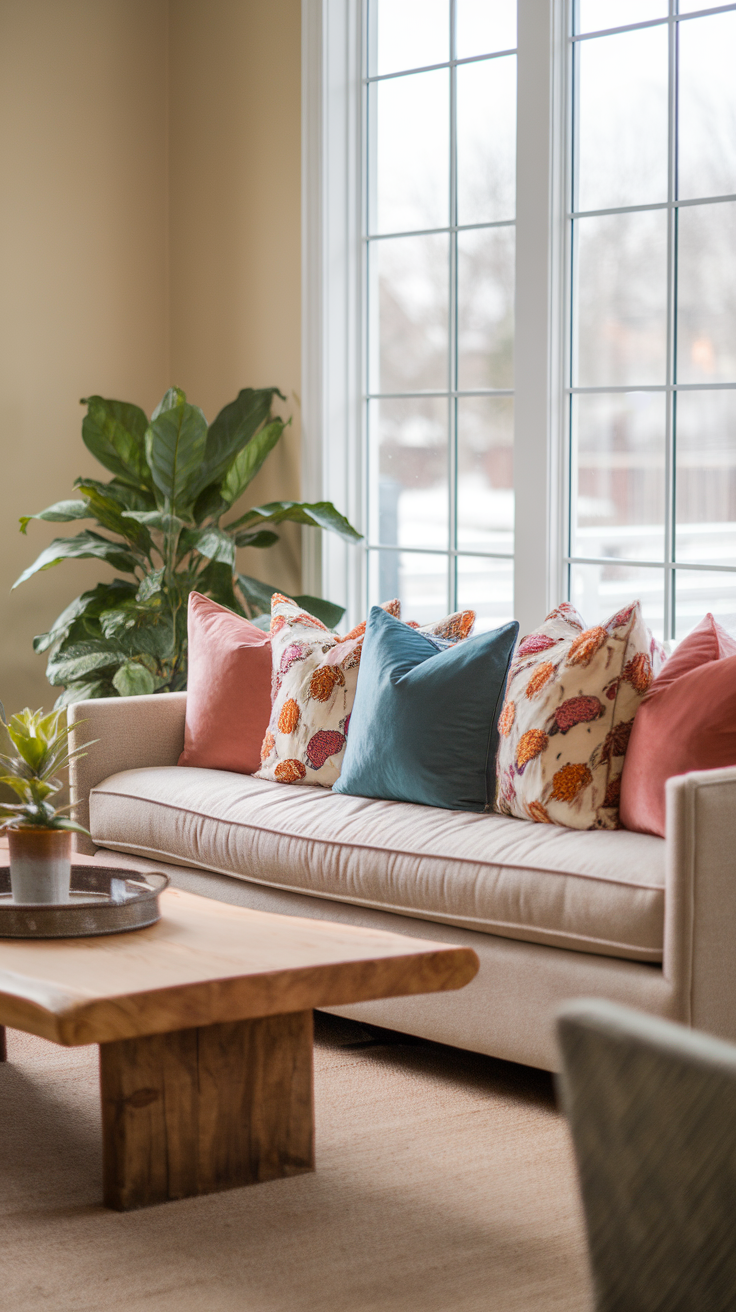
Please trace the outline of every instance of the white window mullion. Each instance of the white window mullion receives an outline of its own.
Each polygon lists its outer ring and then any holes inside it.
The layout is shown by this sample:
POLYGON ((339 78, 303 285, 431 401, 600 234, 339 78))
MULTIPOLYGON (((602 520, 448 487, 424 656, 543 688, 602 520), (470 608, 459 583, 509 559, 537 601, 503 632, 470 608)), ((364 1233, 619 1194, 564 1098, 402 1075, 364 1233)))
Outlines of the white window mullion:
POLYGON ((566 17, 564 0, 518 0, 517 186, 515 361, 515 566, 514 609, 523 633, 537 626, 547 611, 565 594, 565 571, 562 562, 565 465, 563 373, 564 335, 561 288, 565 262, 563 208, 565 164, 561 143, 565 142, 563 97, 566 17))
MULTIPOLYGON (((667 193, 668 210, 667 241, 667 310, 666 403, 665 467, 664 471, 665 489, 664 523, 665 541, 664 605, 663 612, 664 638, 669 641, 674 637, 675 601, 675 580, 674 569, 676 533, 674 424, 676 399, 673 386, 675 379, 676 327, 676 305, 675 300, 677 253, 676 173, 677 165, 677 49, 678 31, 675 23, 670 22, 668 36, 668 170, 667 193)), ((676 13, 676 0, 669 0, 670 17, 676 13)))
MULTIPOLYGON (((361 130, 360 5, 342 0, 302 0, 302 497, 307 500, 329 499, 363 532, 364 528, 363 481, 361 462, 361 222, 361 130)), ((303 532, 303 589, 349 607, 349 623, 362 607, 363 582, 362 553, 330 533, 303 532)))
MULTIPOLYGON (((303 48, 303 324, 302 468, 304 499, 331 499, 362 531, 368 533, 366 449, 361 397, 368 388, 362 373, 368 287, 365 280, 361 205, 365 205, 362 117, 361 21, 367 7, 358 0, 302 0, 303 48)), ((560 461, 566 457, 566 443, 561 441, 562 385, 561 269, 564 264, 561 179, 565 168, 560 153, 565 137, 561 99, 566 0, 519 0, 516 289, 515 612, 525 630, 538 624, 549 606, 565 594, 562 555, 560 461)), ((348 547, 332 535, 304 532, 303 588, 347 605, 351 623, 365 614, 365 549, 348 547)), ((449 494, 454 520, 456 511, 457 325, 451 335, 449 494)), ((447 565, 455 585, 457 538, 451 521, 447 565)), ((469 548, 462 555, 500 558, 493 550, 469 548)), ((451 241, 457 242, 454 212, 450 217, 451 241)))

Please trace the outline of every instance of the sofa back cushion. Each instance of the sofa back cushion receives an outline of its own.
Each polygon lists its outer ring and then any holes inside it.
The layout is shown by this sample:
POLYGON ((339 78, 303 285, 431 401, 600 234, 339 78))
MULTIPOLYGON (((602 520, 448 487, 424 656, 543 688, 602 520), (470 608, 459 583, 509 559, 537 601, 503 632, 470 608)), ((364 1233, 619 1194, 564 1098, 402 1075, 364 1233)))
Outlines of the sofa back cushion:
POLYGON ((681 642, 646 695, 636 717, 624 766, 621 789, 621 820, 626 828, 663 837, 665 833, 665 785, 667 778, 692 771, 736 765, 736 642, 710 614, 681 642))
POLYGON ((637 708, 665 658, 663 647, 653 639, 642 618, 639 601, 614 614, 607 622, 587 628, 572 604, 562 603, 539 628, 521 642, 512 663, 499 729, 497 809, 504 814, 581 829, 613 829, 618 828, 620 780, 624 757, 637 708))
POLYGON ((188 682, 184 748, 178 764, 250 774, 259 768, 261 744, 268 725, 271 708, 271 645, 269 636, 248 621, 203 595, 193 591, 189 598, 188 617, 188 682))

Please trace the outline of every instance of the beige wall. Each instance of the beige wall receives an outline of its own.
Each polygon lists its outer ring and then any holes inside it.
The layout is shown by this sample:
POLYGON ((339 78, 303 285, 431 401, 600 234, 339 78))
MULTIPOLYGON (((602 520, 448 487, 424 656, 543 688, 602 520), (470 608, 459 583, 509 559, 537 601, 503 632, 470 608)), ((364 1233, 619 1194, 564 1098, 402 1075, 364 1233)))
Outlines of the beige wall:
MULTIPOLYGON (((17 517, 71 494, 76 474, 102 473, 81 443, 79 398, 92 392, 134 400, 149 410, 171 382, 184 387, 210 418, 245 385, 278 385, 289 396, 296 423, 253 490, 259 499, 298 495, 299 264, 300 0, 0 0, 0 449, 2 453, 0 524, 0 695, 8 710, 54 701, 44 677, 45 657, 35 657, 30 644, 77 592, 112 573, 95 561, 61 565, 8 593, 14 579, 52 537, 74 529, 33 523, 24 539, 17 531, 17 517)), ((244 553, 242 566, 289 589, 299 585, 298 537, 295 533, 280 554, 244 553)))
MULTIPOLYGON (((292 415, 292 426, 247 494, 257 502, 299 497, 300 279, 300 0, 174 0, 171 11, 171 379, 200 404, 209 418, 243 386, 278 386, 288 399, 281 411, 292 415)), ((299 529, 288 525, 278 548, 241 553, 240 568, 291 592, 300 588, 299 529)))

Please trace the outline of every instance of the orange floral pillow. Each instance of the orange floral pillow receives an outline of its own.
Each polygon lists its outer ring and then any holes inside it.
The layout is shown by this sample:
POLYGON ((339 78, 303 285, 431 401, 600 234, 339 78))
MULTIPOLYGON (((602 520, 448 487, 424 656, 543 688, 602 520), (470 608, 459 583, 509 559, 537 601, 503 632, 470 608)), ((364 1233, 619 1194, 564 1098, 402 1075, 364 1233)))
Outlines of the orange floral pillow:
POLYGON ((504 814, 581 829, 618 829, 620 784, 625 753, 637 708, 666 658, 664 648, 652 636, 642 619, 640 602, 634 602, 603 624, 588 628, 573 606, 564 602, 548 616, 540 628, 520 642, 511 665, 499 727, 496 809, 504 814))
MULTIPOLYGON (((277 593, 272 596, 271 635, 272 667, 272 705, 270 722, 261 748, 261 767, 255 777, 292 784, 317 784, 330 788, 339 776, 353 707, 366 624, 361 623, 343 638, 329 631, 321 621, 301 609, 294 601, 277 593)), ((420 628, 443 646, 469 636, 476 614, 468 610, 420 628)), ((400 619, 400 602, 393 600, 382 604, 385 611, 400 619)))

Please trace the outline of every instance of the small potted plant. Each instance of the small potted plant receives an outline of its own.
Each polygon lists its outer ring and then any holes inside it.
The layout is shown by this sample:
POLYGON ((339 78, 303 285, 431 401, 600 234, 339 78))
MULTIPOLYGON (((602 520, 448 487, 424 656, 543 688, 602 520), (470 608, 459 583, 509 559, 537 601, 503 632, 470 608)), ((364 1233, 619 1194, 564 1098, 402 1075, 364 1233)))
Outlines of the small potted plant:
POLYGON ((67 717, 65 708, 46 715, 40 710, 34 712, 27 708, 6 721, 4 708, 0 702, 0 717, 17 754, 13 756, 0 754, 0 782, 12 789, 20 800, 16 803, 0 802, 0 827, 7 832, 10 852, 10 876, 13 901, 17 903, 59 903, 68 901, 71 872, 71 837, 73 831, 88 833, 85 829, 65 815, 69 806, 55 807, 50 799, 64 786, 58 775, 83 748, 69 752, 67 717))

